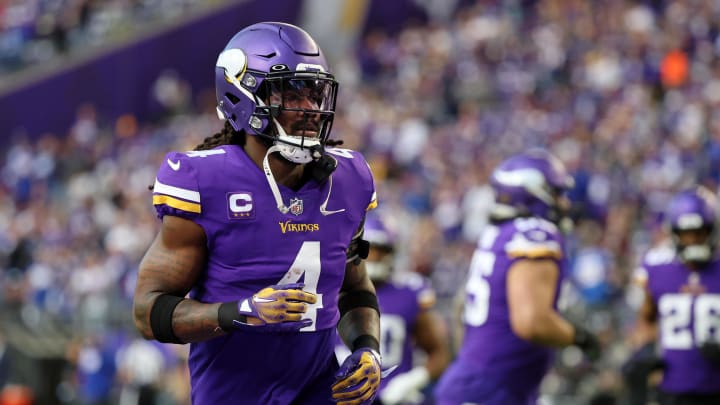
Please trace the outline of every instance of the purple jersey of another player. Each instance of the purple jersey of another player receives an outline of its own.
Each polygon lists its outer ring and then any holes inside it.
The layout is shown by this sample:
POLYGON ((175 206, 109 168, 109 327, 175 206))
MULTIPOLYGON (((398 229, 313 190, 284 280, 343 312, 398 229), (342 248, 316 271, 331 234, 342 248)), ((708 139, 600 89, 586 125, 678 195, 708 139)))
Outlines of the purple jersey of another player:
POLYGON ((311 179, 297 192, 278 184, 289 211, 283 215, 278 209, 264 173, 239 146, 226 145, 211 150, 168 153, 158 172, 153 191, 153 201, 159 216, 173 215, 192 220, 204 229, 209 253, 206 272, 190 293, 193 299, 206 303, 235 301, 250 296, 269 285, 305 282, 304 290, 317 294, 317 303, 310 305, 304 317, 314 322, 297 333, 271 333, 237 332, 191 345, 189 361, 193 402, 199 404, 241 403, 311 403, 331 400, 332 373, 338 368, 333 355, 335 329, 339 316, 337 305, 339 291, 343 282, 348 244, 359 227, 366 211, 376 205, 373 179, 367 163, 359 153, 344 149, 328 149, 338 162, 337 169, 327 181, 320 184, 311 179), (298 390, 315 385, 323 397, 317 400, 298 390))
MULTIPOLYGON (((392 367, 397 366, 388 376, 382 379, 379 392, 397 375, 410 371, 413 367, 413 336, 414 326, 419 314, 434 306, 436 301, 435 293, 426 280, 416 273, 395 274, 392 279, 385 283, 375 284, 381 314, 380 323, 382 366, 384 371, 392 367)), ((338 359, 342 361, 350 354, 350 350, 344 345, 338 336, 336 351, 338 359)))
POLYGON ((674 248, 667 246, 651 249, 645 256, 638 277, 645 282, 657 310, 659 343, 662 349, 662 356, 666 364, 661 385, 661 390, 672 393, 717 393, 720 388, 720 367, 709 362, 699 353, 698 346, 707 341, 714 341, 720 343, 720 260, 716 258, 703 269, 697 272, 691 271, 678 258, 674 248))
POLYGON ((559 287, 566 265, 564 239, 555 224, 540 218, 528 217, 505 221, 497 225, 488 225, 481 235, 470 266, 466 292, 464 315, 465 330, 463 343, 456 360, 446 372, 436 390, 436 395, 444 404, 469 402, 508 403, 526 404, 534 402, 540 382, 550 366, 553 357, 552 350, 526 341, 517 336, 511 328, 506 286, 508 270, 520 259, 551 259, 556 261, 560 272, 556 287, 555 302, 557 302, 559 287), (514 397, 498 396, 498 388, 514 397))

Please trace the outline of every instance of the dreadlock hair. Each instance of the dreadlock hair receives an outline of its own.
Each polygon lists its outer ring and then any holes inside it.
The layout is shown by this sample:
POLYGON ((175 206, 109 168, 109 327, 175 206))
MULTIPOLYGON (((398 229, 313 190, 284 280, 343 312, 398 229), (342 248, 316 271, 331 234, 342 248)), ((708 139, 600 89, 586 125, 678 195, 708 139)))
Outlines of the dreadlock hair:
MULTIPOLYGON (((235 131, 230 124, 229 121, 225 121, 223 128, 218 132, 205 138, 202 143, 198 144, 193 150, 199 151, 202 150, 209 150, 222 145, 232 145, 245 146, 245 135, 244 131, 235 131)), ((153 191, 154 185, 149 185, 148 189, 153 191)))
MULTIPOLYGON (((212 149, 218 146, 225 145, 232 145, 245 146, 245 131, 235 131, 228 121, 226 121, 221 131, 205 138, 202 143, 198 144, 194 149, 195 151, 212 149)), ((325 144, 328 147, 333 147, 343 145, 343 140, 338 140, 328 139, 325 144)))
MULTIPOLYGON (((246 141, 246 135, 244 131, 237 131, 231 126, 230 122, 226 120, 222 129, 217 133, 205 138, 202 143, 198 144, 193 150, 197 151, 204 150, 209 150, 222 145, 231 145, 244 146, 246 141)), ((328 147, 334 147, 344 144, 343 140, 338 140, 328 139, 325 145, 328 147)), ((153 191, 153 185, 149 185, 148 189, 153 191)))
POLYGON ((217 133, 205 138, 202 143, 199 144, 193 149, 197 151, 202 150, 209 150, 222 145, 232 145, 245 146, 245 135, 244 131, 235 131, 230 122, 226 120, 222 129, 217 133))

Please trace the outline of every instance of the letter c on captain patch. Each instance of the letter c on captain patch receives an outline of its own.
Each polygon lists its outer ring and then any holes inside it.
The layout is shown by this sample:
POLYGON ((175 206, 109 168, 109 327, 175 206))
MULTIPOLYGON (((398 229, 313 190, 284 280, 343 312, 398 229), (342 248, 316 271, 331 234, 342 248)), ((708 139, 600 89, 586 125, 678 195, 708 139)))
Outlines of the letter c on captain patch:
POLYGON ((231 219, 248 219, 254 217, 254 208, 252 194, 248 192, 238 192, 236 193, 228 193, 228 217, 231 219))

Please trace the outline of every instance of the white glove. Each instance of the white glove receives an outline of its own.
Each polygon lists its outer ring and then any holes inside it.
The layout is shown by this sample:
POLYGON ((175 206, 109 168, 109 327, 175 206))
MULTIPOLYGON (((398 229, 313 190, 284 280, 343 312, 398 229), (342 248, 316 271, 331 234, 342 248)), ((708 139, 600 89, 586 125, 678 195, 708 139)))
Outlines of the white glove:
POLYGON ((419 391, 428 384, 430 380, 430 375, 426 368, 422 366, 418 366, 407 372, 396 376, 387 384, 380 394, 380 399, 384 405, 394 405, 402 403, 420 403, 423 399, 423 394, 419 391))

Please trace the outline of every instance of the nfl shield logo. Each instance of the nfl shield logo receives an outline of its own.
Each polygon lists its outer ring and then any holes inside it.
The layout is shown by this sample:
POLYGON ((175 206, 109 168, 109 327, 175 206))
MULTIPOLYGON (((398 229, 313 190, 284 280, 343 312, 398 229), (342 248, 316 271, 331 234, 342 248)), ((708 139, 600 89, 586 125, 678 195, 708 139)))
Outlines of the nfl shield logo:
POLYGON ((290 200, 289 211, 293 214, 297 216, 301 214, 302 214, 303 210, 303 200, 302 200, 298 198, 291 198, 290 200))

